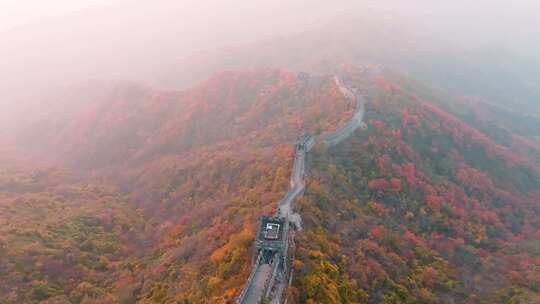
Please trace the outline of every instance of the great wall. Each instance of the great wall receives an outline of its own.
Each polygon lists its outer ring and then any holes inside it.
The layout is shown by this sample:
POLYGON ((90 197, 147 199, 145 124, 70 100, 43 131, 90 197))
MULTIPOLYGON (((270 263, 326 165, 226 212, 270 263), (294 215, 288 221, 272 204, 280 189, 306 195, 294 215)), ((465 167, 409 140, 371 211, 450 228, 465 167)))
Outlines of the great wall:
POLYGON ((290 189, 279 204, 275 216, 271 217, 267 216, 261 218, 261 222, 256 235, 252 270, 240 295, 237 299, 237 304, 254 304, 265 303, 280 304, 285 302, 283 296, 292 279, 292 271, 291 266, 292 258, 289 253, 289 248, 294 246, 294 236, 295 230, 302 230, 300 214, 294 213, 293 206, 294 201, 305 192, 305 170, 307 153, 318 143, 322 143, 330 147, 336 145, 353 134, 355 130, 361 127, 366 127, 363 121, 366 100, 353 89, 346 87, 338 76, 334 76, 334 82, 345 97, 356 103, 356 109, 350 120, 343 126, 331 133, 319 136, 304 135, 296 142, 294 160, 290 181, 290 189), (289 229, 292 225, 296 229, 289 229))

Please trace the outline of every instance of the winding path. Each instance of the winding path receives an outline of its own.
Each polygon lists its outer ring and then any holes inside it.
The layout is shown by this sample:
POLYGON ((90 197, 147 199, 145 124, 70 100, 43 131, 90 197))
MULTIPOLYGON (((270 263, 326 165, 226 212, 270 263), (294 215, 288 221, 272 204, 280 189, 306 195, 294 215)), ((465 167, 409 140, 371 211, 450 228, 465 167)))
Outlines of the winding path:
POLYGON ((365 127, 365 122, 364 124, 363 119, 365 112, 365 107, 366 101, 364 96, 356 94, 342 83, 336 75, 333 79, 340 90, 345 96, 352 100, 356 100, 356 110, 352 117, 346 124, 335 131, 331 133, 321 136, 317 137, 317 140, 324 142, 327 146, 332 146, 336 145, 353 134, 355 130, 360 127, 365 127))

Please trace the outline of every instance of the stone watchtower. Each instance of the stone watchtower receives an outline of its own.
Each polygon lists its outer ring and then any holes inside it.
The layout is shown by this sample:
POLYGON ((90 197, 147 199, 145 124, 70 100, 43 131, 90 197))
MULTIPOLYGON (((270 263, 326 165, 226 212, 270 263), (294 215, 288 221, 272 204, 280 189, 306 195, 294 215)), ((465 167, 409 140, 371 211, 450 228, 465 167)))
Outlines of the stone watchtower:
POLYGON ((263 255, 263 260, 267 262, 278 254, 283 256, 286 255, 288 235, 288 221, 283 218, 264 216, 261 219, 261 223, 256 236, 254 256, 258 256, 261 252, 263 255))

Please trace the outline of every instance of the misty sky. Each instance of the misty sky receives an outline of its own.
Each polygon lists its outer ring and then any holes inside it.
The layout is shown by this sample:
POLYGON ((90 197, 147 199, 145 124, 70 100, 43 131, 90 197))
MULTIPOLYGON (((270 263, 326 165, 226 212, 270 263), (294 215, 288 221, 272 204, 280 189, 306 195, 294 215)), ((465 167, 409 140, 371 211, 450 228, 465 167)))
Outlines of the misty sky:
MULTIPOLYGON (((513 24, 527 22, 538 25, 536 21, 540 6, 538 0, 462 0, 444 1, 422 0, 343 0, 338 2, 332 2, 332 5, 343 6, 344 12, 349 5, 354 5, 358 8, 365 7, 410 15, 434 15, 439 16, 449 22, 454 18, 462 16, 475 16, 482 19, 486 17, 501 18, 501 22, 513 24)), ((0 31, 49 17, 62 15, 94 5, 123 1, 130 2, 125 0, 0 0, 0 31)), ((313 5, 328 5, 328 1, 312 0, 313 5)), ((212 0, 199 0, 195 2, 212 2, 212 0)), ((177 0, 188 3, 192 0, 177 0)), ((236 5, 235 1, 230 1, 236 5)))
MULTIPOLYGON (((314 22, 330 18, 334 15, 353 13, 369 10, 399 15, 425 22, 426 27, 435 27, 445 35, 451 35, 454 31, 465 37, 476 39, 478 35, 487 44, 497 44, 501 42, 511 45, 517 41, 539 45, 539 41, 527 41, 540 38, 540 19, 537 14, 540 10, 540 0, 454 0, 450 1, 436 0, 341 0, 337 1, 317 0, 253 0, 249 1, 227 0, 168 0, 159 2, 158 6, 171 1, 170 6, 176 6, 180 3, 190 11, 190 7, 208 6, 216 11, 208 14, 191 14, 189 19, 194 18, 202 19, 197 22, 211 26, 216 15, 234 20, 238 17, 243 18, 247 7, 262 7, 260 11, 249 9, 251 14, 257 15, 260 24, 267 23, 269 28, 273 28, 272 20, 265 20, 270 14, 264 11, 273 6, 282 7, 290 11, 291 16, 298 15, 299 20, 305 14, 311 14, 314 22)), ((0 32, 22 25, 57 16, 68 15, 75 11, 94 6, 108 7, 113 11, 116 5, 136 5, 144 3, 151 4, 151 0, 0 0, 0 32)), ((279 29, 274 29, 276 35, 287 34, 281 33, 279 29)), ((131 15, 129 10, 122 15, 131 15)))
POLYGON ((28 91, 31 86, 43 87, 55 84, 71 83, 86 79, 126 79, 152 82, 161 77, 164 67, 174 66, 185 58, 216 49, 262 41, 272 38, 289 36, 328 24, 346 16, 372 19, 374 24, 391 25, 401 29, 410 26, 410 32, 429 41, 440 40, 451 41, 452 46, 459 44, 469 49, 495 49, 501 46, 516 52, 526 52, 525 56, 538 58, 540 51, 540 0, 361 0, 108 0, 0 0, 0 79, 0 91, 11 95, 28 91), (25 27, 17 26, 31 24, 25 27))
POLYGON ((84 9, 89 6, 114 1, 112 0, 0 0, 0 31, 6 30, 13 27, 37 21, 44 18, 64 15, 76 10, 84 9))

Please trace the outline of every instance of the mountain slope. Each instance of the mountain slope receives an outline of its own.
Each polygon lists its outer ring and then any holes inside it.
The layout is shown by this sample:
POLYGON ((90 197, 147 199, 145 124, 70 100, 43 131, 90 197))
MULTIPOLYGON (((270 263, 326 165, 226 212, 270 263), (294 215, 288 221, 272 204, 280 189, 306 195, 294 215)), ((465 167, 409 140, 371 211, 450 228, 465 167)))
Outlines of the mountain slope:
MULTIPOLYGON (((88 288, 75 297, 76 286, 85 282, 85 278, 71 278, 78 284, 53 283, 62 287, 53 293, 63 295, 78 304, 87 296, 87 301, 158 303, 165 301, 190 301, 196 303, 226 303, 237 295, 249 271, 250 249, 255 223, 261 215, 273 213, 287 186, 292 158, 292 144, 303 131, 318 132, 333 128, 348 119, 354 109, 335 86, 331 76, 310 76, 277 69, 260 69, 224 72, 191 89, 182 92, 157 90, 137 85, 99 86, 103 91, 88 98, 75 99, 76 92, 48 99, 55 104, 46 111, 33 111, 17 129, 17 143, 22 150, 33 150, 32 155, 66 168, 82 181, 108 185, 142 215, 149 232, 140 235, 146 246, 138 246, 126 259, 130 264, 109 274, 111 280, 99 286, 101 292, 93 293, 94 288, 88 288), (69 115, 65 113, 65 104, 70 106, 69 115)), ((36 303, 42 297, 14 290, 14 295, 36 303)), ((87 201, 88 208, 99 208, 102 197, 96 193, 96 197, 87 201)), ((38 225, 30 216, 30 210, 21 210, 21 218, 26 216, 32 225, 38 225)), ((16 196, 25 202, 29 193, 24 191, 16 196)), ((41 269, 32 266, 28 271, 41 274, 41 269)), ((93 91, 83 87, 82 92, 93 91)))
POLYGON ((365 132, 357 132, 354 138, 333 149, 314 151, 308 164, 311 178, 306 195, 299 205, 304 219, 306 232, 297 240, 296 277, 289 297, 296 303, 526 303, 538 301, 540 284, 538 240, 540 224, 538 207, 540 175, 537 159, 519 153, 495 142, 445 108, 445 100, 418 98, 423 89, 398 86, 391 74, 373 79, 377 87, 370 95, 366 116, 369 129, 365 132))
POLYGON ((109 187, 86 181, 81 181, 60 168, 40 168, 36 166, 15 166, 11 163, 0 168, 0 290, 0 303, 37 303, 49 299, 55 299, 56 303, 67 303, 68 298, 76 304, 89 300, 89 296, 101 298, 109 303, 114 300, 108 292, 117 283, 123 273, 129 271, 130 261, 136 260, 142 253, 141 249, 149 244, 144 242, 151 239, 151 229, 145 222, 141 215, 116 192, 109 187))
MULTIPOLYGON (((2 194, 0 203, 10 225, 0 231, 1 249, 10 260, 0 266, 14 276, 3 275, 0 300, 10 303, 60 299, 78 303, 232 303, 250 272, 251 248, 259 216, 273 214, 287 187, 293 158, 292 144, 302 133, 319 134, 334 130, 347 121, 355 110, 332 80, 332 74, 302 74, 283 69, 268 68, 239 70, 220 73, 192 88, 182 91, 161 90, 135 84, 109 85, 87 85, 51 97, 46 111, 36 103, 15 129, 17 150, 31 151, 31 159, 55 164, 63 174, 32 172, 36 165, 28 164, 29 169, 8 169, 13 152, 8 150, 0 158, 4 189, 18 189, 12 193, 2 194), (63 271, 71 260, 57 248, 69 248, 65 252, 85 252, 83 260, 76 260, 76 271, 50 276, 51 270, 41 264, 45 261, 63 271), (32 208, 39 209, 50 222, 34 217, 32 208), (121 244, 110 251, 109 243, 121 244), (19 266, 30 259, 29 267, 19 266), (58 233, 52 241, 48 233, 58 233)), ((515 142, 501 139, 498 132, 484 134, 490 120, 510 136, 526 136, 520 126, 504 119, 506 110, 478 111, 474 103, 456 101, 398 74, 343 66, 338 69, 347 85, 355 88, 368 99, 367 131, 357 131, 353 137, 334 148, 316 147, 308 162, 309 173, 306 195, 298 204, 306 229, 296 237, 295 281, 288 295, 292 303, 473 303, 485 298, 486 304, 527 297, 533 301, 538 291, 538 194, 539 184, 537 148, 532 142, 526 151, 513 151, 515 142)))

